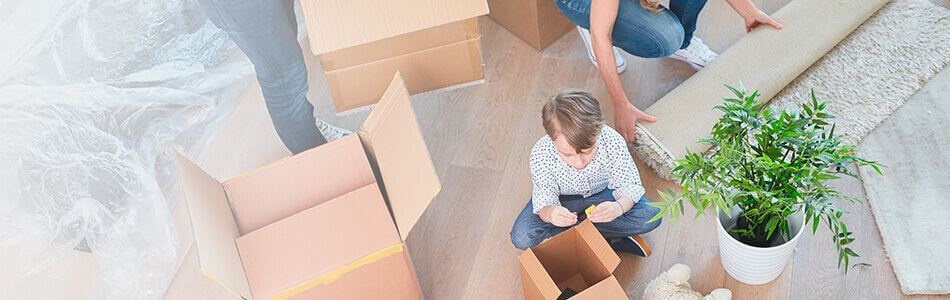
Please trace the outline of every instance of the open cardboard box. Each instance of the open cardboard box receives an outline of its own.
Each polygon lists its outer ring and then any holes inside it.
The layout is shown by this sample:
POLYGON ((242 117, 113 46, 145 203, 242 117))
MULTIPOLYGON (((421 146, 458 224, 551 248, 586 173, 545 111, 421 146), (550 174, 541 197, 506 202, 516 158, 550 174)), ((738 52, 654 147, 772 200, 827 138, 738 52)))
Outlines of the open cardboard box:
POLYGON ((519 255, 521 278, 525 299, 543 299, 547 300, 562 299, 627 299, 625 292, 612 273, 620 263, 620 259, 596 228, 588 219, 579 224, 547 240, 536 247, 528 249, 519 255))
POLYGON ((487 0, 491 11, 489 16, 495 21, 537 50, 542 50, 576 27, 575 25, 562 15, 552 0, 487 0))
POLYGON ((480 41, 476 17, 488 13, 488 6, 485 0, 351 0, 347 1, 329 0, 301 0, 302 9, 308 30, 311 49, 315 55, 319 56, 326 73, 328 84, 336 110, 342 112, 374 104, 385 89, 392 73, 398 71, 407 79, 409 94, 414 94, 466 84, 484 79, 480 41))
POLYGON ((422 297, 404 242, 412 228, 441 187, 416 121, 402 77, 397 74, 357 135, 352 135, 278 161, 221 183, 179 154, 176 159, 193 227, 200 267, 203 273, 239 296, 248 299, 369 299, 388 298, 411 299, 422 297))

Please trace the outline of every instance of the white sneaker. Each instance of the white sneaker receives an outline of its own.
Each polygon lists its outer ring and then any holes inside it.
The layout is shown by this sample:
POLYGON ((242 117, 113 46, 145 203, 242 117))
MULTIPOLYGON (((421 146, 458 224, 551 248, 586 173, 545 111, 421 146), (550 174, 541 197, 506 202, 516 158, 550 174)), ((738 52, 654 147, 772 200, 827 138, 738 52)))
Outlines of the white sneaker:
POLYGON ((331 125, 321 120, 317 120, 316 124, 320 132, 325 138, 328 143, 353 133, 351 131, 331 125))
POLYGON ((703 68, 717 58, 718 54, 711 50, 700 38, 693 36, 690 41, 690 45, 685 48, 677 51, 669 57, 689 63, 693 68, 698 70, 703 68))
MULTIPOLYGON (((595 67, 598 67, 594 52, 592 48, 592 43, 590 33, 588 30, 578 26, 577 28, 583 41, 589 55, 589 59, 595 67)), ((619 74, 624 72, 627 66, 626 61, 622 57, 619 52, 617 47, 613 47, 614 55, 617 67, 617 73, 619 74)))

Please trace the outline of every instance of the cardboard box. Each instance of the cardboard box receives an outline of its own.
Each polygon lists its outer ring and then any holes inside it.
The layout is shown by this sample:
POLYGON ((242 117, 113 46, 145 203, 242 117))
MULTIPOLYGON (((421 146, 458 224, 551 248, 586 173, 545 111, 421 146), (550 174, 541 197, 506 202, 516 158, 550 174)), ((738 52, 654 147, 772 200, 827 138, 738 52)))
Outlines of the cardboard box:
POLYGON ((315 55, 319 56, 326 72, 329 88, 337 111, 342 112, 376 103, 394 71, 398 71, 407 79, 409 92, 413 94, 451 87, 484 79, 476 17, 489 13, 486 0, 456 0, 452 1, 432 0, 358 0, 348 1, 326 0, 302 0, 303 14, 308 27, 311 49, 315 55))
POLYGON ((422 297, 404 242, 414 225, 441 187, 416 121, 402 77, 397 72, 395 78, 358 133, 278 161, 222 183, 211 177, 188 159, 178 155, 176 160, 193 226, 200 267, 205 275, 245 299, 362 299, 390 298, 417 299, 422 297))
POLYGON ((628 299, 623 289, 612 273, 620 263, 619 258, 593 224, 588 219, 579 224, 551 238, 537 246, 524 251, 519 257, 522 286, 525 298, 530 300, 535 299, 628 299), (571 294, 568 290, 577 294, 567 298, 566 296, 571 294), (564 292, 565 297, 561 297, 564 292))
POLYGON ((325 70, 328 83, 336 110, 340 112, 362 107, 375 103, 384 90, 391 74, 397 70, 405 77, 410 94, 415 94, 450 87, 484 79, 481 57, 480 37, 477 27, 477 19, 472 18, 390 38, 321 55, 320 58, 325 70))
POLYGON ((491 10, 490 17, 511 32, 536 49, 542 50, 568 32, 577 27, 562 15, 552 0, 487 0, 491 10))

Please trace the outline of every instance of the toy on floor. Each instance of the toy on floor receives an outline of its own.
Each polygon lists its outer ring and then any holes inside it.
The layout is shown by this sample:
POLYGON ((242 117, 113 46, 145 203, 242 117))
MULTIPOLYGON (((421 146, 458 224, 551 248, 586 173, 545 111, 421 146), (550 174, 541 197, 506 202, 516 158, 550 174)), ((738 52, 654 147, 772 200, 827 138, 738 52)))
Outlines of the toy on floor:
POLYGON ((691 271, 689 267, 683 264, 677 263, 668 270, 662 273, 648 284, 644 291, 643 300, 666 299, 674 300, 678 299, 687 300, 699 299, 710 300, 729 300, 733 297, 730 290, 723 288, 716 289, 704 297, 701 293, 692 290, 688 282, 691 271))

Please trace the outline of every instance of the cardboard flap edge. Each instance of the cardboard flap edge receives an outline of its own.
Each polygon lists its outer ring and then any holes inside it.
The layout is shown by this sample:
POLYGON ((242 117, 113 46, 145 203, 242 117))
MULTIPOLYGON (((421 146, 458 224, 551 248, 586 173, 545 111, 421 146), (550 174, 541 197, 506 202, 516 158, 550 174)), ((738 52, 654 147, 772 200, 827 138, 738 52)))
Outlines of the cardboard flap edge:
POLYGON ((623 288, 615 276, 610 276, 599 282, 594 284, 571 298, 572 299, 587 299, 610 300, 626 300, 628 298, 623 288))
POLYGON ((535 254, 531 249, 527 249, 518 256, 518 260, 530 278, 527 278, 533 283, 546 299, 556 299, 561 293, 556 284, 547 272, 535 254))
POLYGON ((610 246, 591 221, 586 220, 574 227, 587 245, 591 248, 597 257, 598 260, 611 272, 619 266, 620 261, 619 257, 610 246))
POLYGON ((199 266, 204 275, 241 297, 251 300, 251 294, 237 248, 234 240, 240 235, 223 185, 179 152, 175 150, 174 157, 192 226, 192 233, 195 239, 195 248, 198 255, 199 266))
POLYGON ((360 133, 369 155, 378 168, 380 179, 376 181, 382 183, 385 197, 390 206, 401 237, 404 241, 415 224, 425 211, 429 204, 442 189, 441 183, 436 172, 410 102, 407 88, 401 75, 397 70, 391 83, 360 129, 360 133), (395 130, 399 130, 400 139, 397 144, 387 138, 394 138, 393 134, 377 134, 379 130, 395 130), (409 124, 388 124, 389 118, 400 119, 400 117, 409 124), (406 166, 406 162, 417 162, 418 165, 406 166))

